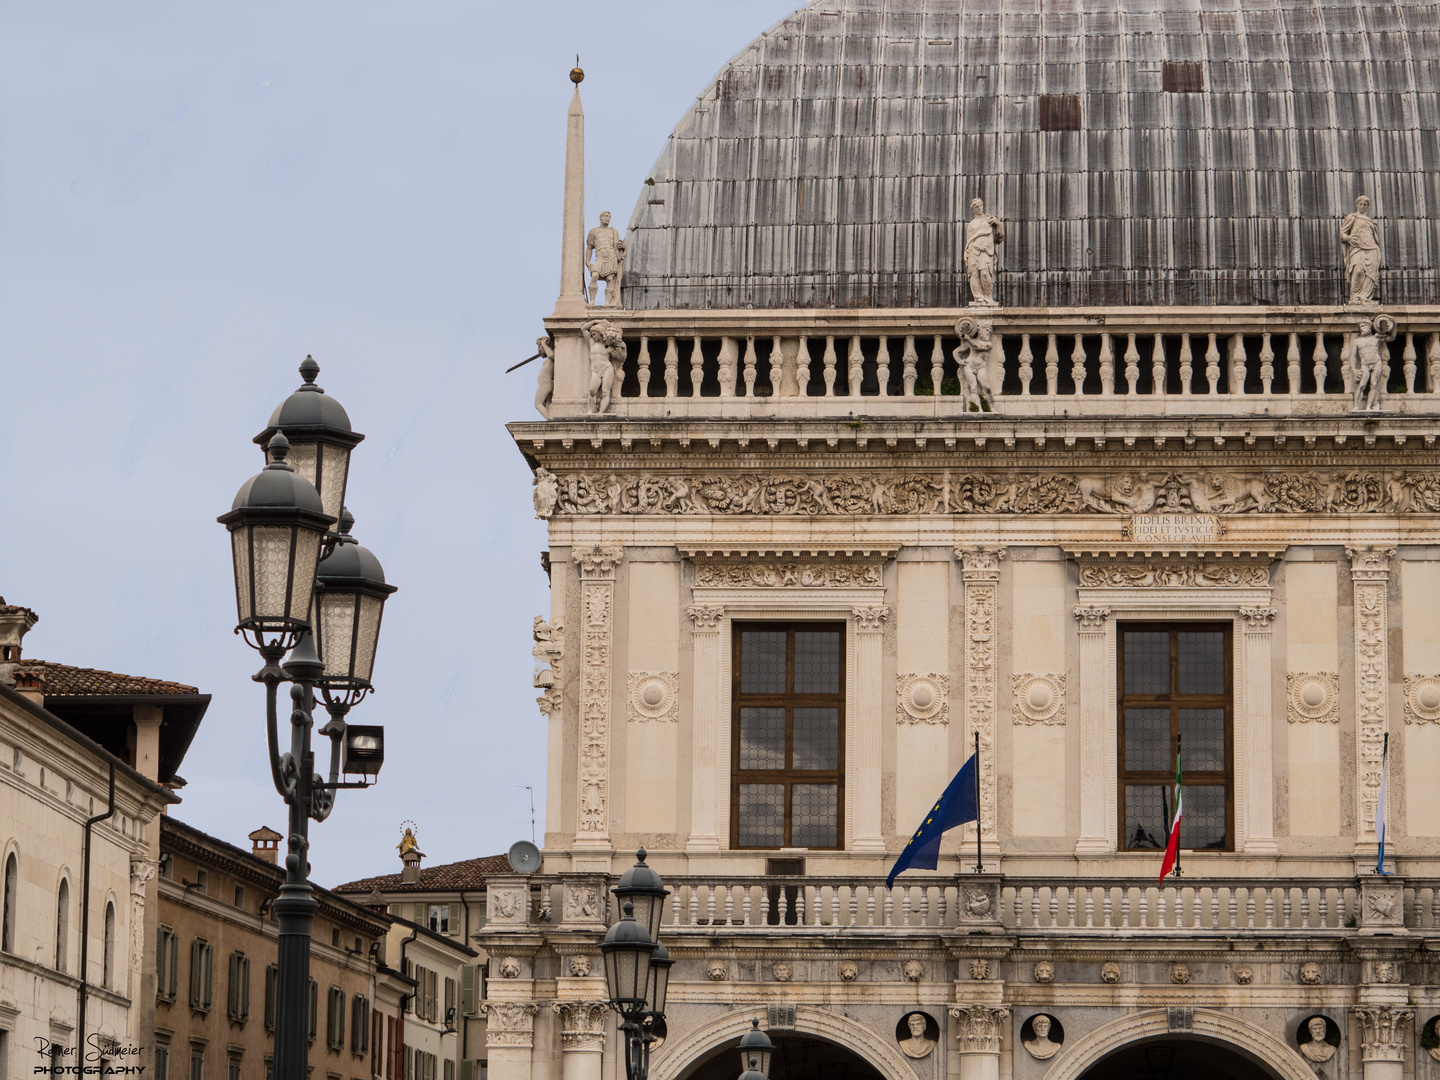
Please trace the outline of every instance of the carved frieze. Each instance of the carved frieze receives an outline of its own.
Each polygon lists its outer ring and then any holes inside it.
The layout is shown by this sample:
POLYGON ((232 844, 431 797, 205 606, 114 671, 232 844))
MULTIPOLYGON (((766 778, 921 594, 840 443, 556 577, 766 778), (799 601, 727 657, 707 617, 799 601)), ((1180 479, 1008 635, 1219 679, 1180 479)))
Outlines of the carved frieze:
POLYGON ((533 1047, 533 1035, 534 1017, 539 1008, 534 1003, 518 1002, 487 1002, 481 1005, 487 1016, 486 1046, 490 1048, 514 1048, 529 1049, 533 1047))
POLYGON ((969 1006, 950 1007, 950 1016, 956 1020, 957 1036, 960 1054, 975 1053, 1000 1054, 1005 1023, 1009 1017, 1009 1009, 1002 1007, 998 1008, 981 1005, 969 1006))
POLYGON ((999 565, 1004 556, 1003 548, 957 549, 956 554, 961 560, 964 589, 964 634, 965 746, 972 747, 978 734, 980 757, 979 827, 986 839, 997 836, 997 793, 996 736, 998 705, 998 591, 999 565))
POLYGON ((1174 558, 1154 558, 1141 561, 1083 561, 1079 568, 1079 585, 1089 587, 1267 587, 1271 584, 1268 564, 1242 560, 1217 563, 1196 559, 1174 558))
POLYGON ((1287 698, 1287 718, 1290 723, 1316 722, 1339 723, 1339 672, 1286 672, 1287 698))
POLYGON ((679 672, 633 672, 628 672, 627 701, 627 722, 647 721, 678 722, 678 696, 679 672))
POLYGON ((596 546, 590 549, 577 551, 575 557, 580 567, 582 612, 579 793, 578 838, 602 839, 608 835, 608 808, 614 571, 623 556, 623 548, 596 546))
POLYGON ((1066 677, 1065 673, 1047 674, 1012 673, 1013 696, 1012 705, 1012 718, 1014 723, 1025 725, 1042 724, 1054 726, 1063 725, 1066 719, 1065 706, 1065 693, 1066 677))
POLYGON ((913 724, 921 722, 932 724, 948 724, 949 714, 949 675, 943 673, 897 674, 897 722, 913 724))
POLYGON ((1404 697, 1405 701, 1404 720, 1408 724, 1425 723, 1440 723, 1440 675, 1415 675, 1407 674, 1404 678, 1404 697))
POLYGON ((912 472, 890 474, 712 473, 639 475, 572 473, 554 477, 559 489, 552 512, 567 515, 688 515, 851 516, 933 514, 1107 514, 1127 517, 1166 511, 1203 514, 1284 513, 1440 513, 1440 471, 1267 471, 1116 473, 1094 475, 998 470, 984 473, 912 472))
POLYGON ((803 588, 852 587, 878 587, 883 585, 883 567, 881 561, 843 561, 808 563, 794 562, 748 562, 744 563, 706 562, 695 560, 695 583, 697 587, 803 588))

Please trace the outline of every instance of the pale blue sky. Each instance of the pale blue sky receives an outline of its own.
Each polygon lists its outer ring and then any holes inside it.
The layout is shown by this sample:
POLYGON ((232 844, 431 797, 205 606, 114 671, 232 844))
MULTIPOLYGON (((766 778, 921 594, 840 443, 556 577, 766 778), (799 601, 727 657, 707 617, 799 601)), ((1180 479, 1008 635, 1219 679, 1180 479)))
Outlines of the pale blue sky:
POLYGON ((226 533, 214 520, 263 460, 250 440, 299 380, 295 369, 308 351, 322 366, 320 381, 367 437, 354 456, 348 496, 358 535, 401 589, 387 607, 373 696, 353 719, 387 725, 387 763, 376 789, 343 793, 331 820, 312 829, 315 879, 322 884, 395 869, 400 821, 414 819, 430 862, 494 853, 531 833, 525 784, 534 784, 542 832, 545 732, 530 683, 530 618, 550 608, 539 557, 546 535, 530 511, 529 473, 502 424, 533 417, 533 366, 500 374, 528 354, 557 293, 564 124, 575 52, 587 73, 587 218, 609 208, 623 225, 670 129, 721 65, 801 0, 554 0, 550 2, 9 3, 0 8, 0 595, 40 613, 27 656, 196 684, 215 699, 181 771, 190 782, 176 816, 238 845, 260 823, 283 828, 285 813, 264 765, 263 690, 249 680, 259 659, 231 633, 235 615, 226 533))

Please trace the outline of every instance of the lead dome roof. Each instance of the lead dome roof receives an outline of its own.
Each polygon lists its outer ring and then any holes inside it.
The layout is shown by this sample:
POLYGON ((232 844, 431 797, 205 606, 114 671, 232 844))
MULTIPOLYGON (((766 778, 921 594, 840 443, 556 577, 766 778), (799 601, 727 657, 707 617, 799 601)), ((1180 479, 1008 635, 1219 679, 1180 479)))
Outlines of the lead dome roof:
POLYGON ((1440 16, 1434 3, 1392 0, 816 0, 764 33, 725 66, 681 119, 644 186, 628 227, 624 302, 627 307, 954 306, 968 299, 959 257, 969 201, 978 195, 1006 225, 996 296, 1005 304, 1333 304, 1343 302, 1339 223, 1363 192, 1381 223, 1386 260, 1379 294, 1383 303, 1435 302, 1440 196, 1440 16), (1040 130, 1057 122, 1078 107, 1079 130, 1040 130), (1199 75, 1201 92, 1166 90, 1171 85, 1199 75))

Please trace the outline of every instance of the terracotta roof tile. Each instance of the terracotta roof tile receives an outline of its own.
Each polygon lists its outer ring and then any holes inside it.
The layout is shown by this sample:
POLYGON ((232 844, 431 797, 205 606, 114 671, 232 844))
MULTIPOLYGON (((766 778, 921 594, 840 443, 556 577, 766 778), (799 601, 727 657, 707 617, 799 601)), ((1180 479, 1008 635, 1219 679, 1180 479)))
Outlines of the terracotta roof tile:
POLYGON ((199 695, 197 688, 165 680, 127 675, 96 669, 83 668, 26 658, 23 662, 24 669, 38 673, 44 678, 46 696, 174 695, 178 696, 199 695))
POLYGON ((400 873, 364 878, 337 886, 332 890, 338 893, 369 893, 373 888, 388 892, 409 891, 414 892, 437 891, 484 888, 487 876, 514 873, 505 855, 494 855, 428 867, 421 867, 419 883, 402 883, 400 873))

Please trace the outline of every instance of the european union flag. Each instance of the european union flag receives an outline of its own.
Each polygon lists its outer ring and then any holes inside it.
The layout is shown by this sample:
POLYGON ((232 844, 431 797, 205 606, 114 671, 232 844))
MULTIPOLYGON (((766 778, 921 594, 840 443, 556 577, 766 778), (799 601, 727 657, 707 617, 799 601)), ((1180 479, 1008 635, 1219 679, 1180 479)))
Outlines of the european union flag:
POLYGON ((919 827, 893 866, 887 878, 887 887, 891 887, 896 876, 905 870, 913 868, 934 870, 937 866, 940 843, 943 833, 957 825, 978 820, 977 787, 978 752, 970 757, 957 773, 919 827))

